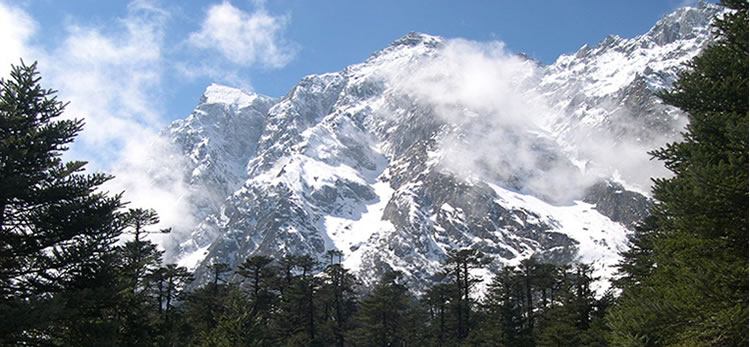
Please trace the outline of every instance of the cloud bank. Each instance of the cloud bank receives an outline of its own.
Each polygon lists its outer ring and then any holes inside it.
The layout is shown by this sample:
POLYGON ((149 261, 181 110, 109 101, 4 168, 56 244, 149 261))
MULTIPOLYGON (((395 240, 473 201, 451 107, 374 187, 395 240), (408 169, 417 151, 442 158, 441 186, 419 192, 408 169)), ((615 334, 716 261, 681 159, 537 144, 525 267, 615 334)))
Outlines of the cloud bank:
POLYGON ((85 127, 65 156, 65 160, 88 160, 90 170, 104 170, 116 177, 103 188, 114 193, 125 191, 124 200, 130 202, 129 207, 155 208, 161 217, 160 227, 173 227, 179 232, 195 225, 190 204, 190 191, 184 180, 184 163, 182 154, 158 134, 169 122, 165 102, 173 76, 172 66, 189 78, 200 76, 222 77, 231 76, 237 84, 248 86, 248 77, 240 78, 239 70, 253 67, 280 68, 294 58, 294 50, 283 39, 284 30, 289 20, 288 16, 274 17, 264 10, 261 3, 256 4, 257 10, 248 14, 225 2, 211 7, 194 33, 173 40, 166 35, 175 19, 155 1, 137 0, 129 2, 124 15, 106 24, 90 25, 82 19, 70 18, 65 22, 62 38, 49 46, 40 45, 35 39, 41 32, 39 23, 21 6, 0 0, 0 76, 7 76, 11 64, 18 64, 21 57, 28 63, 38 61, 43 87, 59 90, 58 99, 70 102, 63 117, 84 119, 85 127), (192 69, 187 60, 195 57, 178 55, 185 50, 204 53, 196 69, 192 69), (212 66, 226 72, 205 73, 199 66, 212 66))
POLYGON ((549 106, 549 100, 537 91, 544 69, 535 62, 508 51, 502 42, 481 43, 460 39, 446 40, 441 52, 425 61, 420 60, 397 71, 388 71, 385 77, 389 84, 401 93, 412 96, 420 103, 431 108, 437 116, 451 126, 440 141, 441 162, 445 169, 468 178, 477 176, 523 192, 530 193, 554 203, 566 203, 582 197, 586 188, 599 180, 620 177, 646 191, 651 177, 664 172, 660 163, 650 162, 646 152, 664 143, 664 136, 646 141, 615 138, 609 131, 596 132, 584 125, 579 127, 578 131, 563 138, 555 135, 550 125, 567 116, 549 106))

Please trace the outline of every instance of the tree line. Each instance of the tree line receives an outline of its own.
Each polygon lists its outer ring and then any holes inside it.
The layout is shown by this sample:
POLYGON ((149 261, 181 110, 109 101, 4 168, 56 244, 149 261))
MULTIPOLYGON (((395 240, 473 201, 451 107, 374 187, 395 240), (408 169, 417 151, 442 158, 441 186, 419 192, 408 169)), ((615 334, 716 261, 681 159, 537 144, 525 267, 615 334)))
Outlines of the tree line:
POLYGON ((60 157, 84 124, 79 120, 59 119, 66 105, 56 99, 54 91, 41 88, 36 64, 13 66, 8 80, 0 80, 0 228, 0 345, 129 346, 248 346, 404 346, 473 344, 478 341, 496 341, 495 345, 534 345, 535 341, 558 341, 551 331, 579 329, 567 335, 580 339, 602 313, 599 300, 593 297, 591 271, 587 266, 557 267, 527 259, 516 268, 505 268, 489 286, 487 298, 479 301, 475 286, 481 281, 470 273, 472 269, 488 266, 487 257, 471 249, 450 251, 445 261, 444 279, 417 296, 398 271, 387 272, 374 287, 367 291, 341 263, 342 252, 330 251, 326 263, 308 255, 288 255, 278 259, 260 255, 250 257, 234 269, 223 263, 211 264, 209 283, 190 291, 186 289, 193 279, 187 268, 163 263, 163 253, 146 235, 171 231, 152 229, 160 220, 154 209, 126 208, 119 195, 110 196, 99 188, 112 176, 82 173, 86 162, 63 162, 60 157), (554 317, 570 314, 578 318, 574 327, 554 317), (240 281, 228 281, 230 276, 240 277, 240 281))
POLYGON ((518 267, 502 269, 488 286, 486 298, 480 300, 476 285, 482 280, 472 275, 472 269, 488 267, 488 258, 474 249, 451 250, 445 259, 443 278, 418 296, 399 271, 387 271, 373 288, 364 288, 341 262, 342 252, 330 250, 324 263, 310 255, 287 255, 278 259, 260 255, 250 257, 236 268, 221 263, 211 264, 208 284, 187 291, 192 275, 185 267, 163 263, 162 253, 146 235, 171 231, 152 229, 160 221, 154 209, 125 208, 120 195, 109 196, 98 188, 111 177, 101 173, 83 174, 84 162, 62 162, 60 156, 84 125, 78 120, 59 120, 66 104, 56 100, 54 91, 40 88, 36 64, 28 65, 13 66, 9 79, 0 81, 1 91, 0 188, 0 291, 0 345, 131 346, 248 346, 438 346, 471 345, 524 346, 585 343, 594 345, 603 340, 601 318, 611 297, 598 299, 593 295, 591 269, 587 265, 559 266, 538 263, 534 258, 523 260, 518 267))
POLYGON ((210 266, 210 280, 203 286, 187 291, 192 275, 186 268, 163 263, 162 253, 146 235, 170 231, 152 229, 160 220, 152 209, 127 208, 120 195, 101 192, 101 185, 113 177, 102 173, 85 174, 85 161, 62 162, 61 156, 83 126, 82 120, 60 119, 65 107, 52 90, 41 88, 36 64, 13 66, 8 79, 0 79, 0 345, 75 346, 470 346, 748 346, 748 3, 743 0, 726 0, 721 3, 735 10, 715 22, 717 41, 689 63, 672 90, 660 94, 664 101, 685 111, 691 121, 680 140, 650 153, 674 173, 673 177, 653 180, 654 206, 649 217, 640 223, 620 264, 610 292, 597 294, 590 264, 557 265, 540 263, 533 257, 495 272, 488 284, 472 274, 488 267, 488 257, 473 249, 451 250, 445 257, 440 279, 420 292, 410 288, 402 272, 387 271, 372 288, 364 288, 341 262, 342 253, 330 251, 324 261, 308 255, 289 255, 276 259, 261 255, 252 256, 235 268, 219 263, 210 266))

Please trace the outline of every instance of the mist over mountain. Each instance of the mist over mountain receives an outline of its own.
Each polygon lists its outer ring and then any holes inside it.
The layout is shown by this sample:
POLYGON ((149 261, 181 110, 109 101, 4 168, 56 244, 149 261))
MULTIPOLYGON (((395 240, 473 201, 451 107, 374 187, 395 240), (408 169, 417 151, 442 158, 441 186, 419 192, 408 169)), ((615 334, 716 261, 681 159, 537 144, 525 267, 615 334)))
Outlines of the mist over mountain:
MULTIPOLYGON (((441 261, 450 248, 477 248, 492 258, 491 270, 533 256, 558 264, 576 261, 593 263, 598 276, 609 277, 634 223, 647 215, 650 177, 666 175, 660 163, 650 161, 646 152, 678 137, 687 120, 678 110, 662 104, 654 92, 671 86, 684 64, 711 42, 710 22, 721 9, 701 2, 696 8, 681 8, 659 21, 649 32, 634 38, 607 37, 595 47, 585 46, 547 66, 510 51, 500 42, 482 43, 411 32, 362 62, 338 72, 305 77, 279 100, 223 85, 209 85, 193 113, 163 130, 164 147, 178 154, 163 164, 182 184, 180 206, 185 206, 186 222, 162 242, 169 259, 195 269, 198 282, 205 281, 205 267, 218 261, 235 266, 251 255, 311 254, 322 259, 328 250, 343 251, 343 263, 366 284, 373 284, 386 269, 400 270, 418 287, 429 282, 440 270, 441 261)), ((154 181, 168 177, 152 170, 154 181)))

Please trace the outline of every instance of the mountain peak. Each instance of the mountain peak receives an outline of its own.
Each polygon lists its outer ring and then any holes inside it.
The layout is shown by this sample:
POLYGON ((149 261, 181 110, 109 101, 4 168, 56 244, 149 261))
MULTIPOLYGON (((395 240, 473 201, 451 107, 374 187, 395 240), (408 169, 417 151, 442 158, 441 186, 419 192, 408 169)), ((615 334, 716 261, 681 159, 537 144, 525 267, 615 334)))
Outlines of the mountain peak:
MULTIPOLYGON (((260 101, 273 100, 248 91, 213 84, 206 89, 202 103, 186 122, 177 122, 169 134, 189 160, 186 172, 197 198, 191 198, 201 222, 183 239, 175 241, 175 258, 180 264, 196 266, 197 283, 206 283, 210 263, 222 262, 235 266, 251 255, 309 254, 322 260, 328 249, 343 252, 342 264, 369 286, 387 269, 398 269, 420 286, 429 283, 449 249, 472 247, 492 257, 494 270, 532 255, 558 264, 575 260, 593 262, 597 276, 608 279, 620 252, 626 248, 629 223, 648 208, 648 198, 626 192, 640 187, 642 176, 653 177, 645 159, 631 159, 633 151, 640 153, 670 140, 682 128, 681 115, 661 104, 650 90, 669 87, 683 63, 699 53, 709 39, 709 27, 699 20, 711 17, 712 5, 698 4, 703 10, 681 9, 661 20, 665 33, 681 32, 681 18, 698 18, 690 41, 680 37, 672 44, 661 45, 656 38, 645 35, 626 39, 612 34, 596 46, 584 45, 576 55, 564 55, 554 64, 540 68, 522 94, 493 87, 502 103, 488 99, 488 113, 466 92, 454 101, 438 100, 442 89, 431 88, 442 80, 421 78, 401 84, 397 80, 431 62, 441 63, 445 38, 411 31, 361 63, 349 66, 343 72, 306 76, 273 106, 260 101), (496 117, 539 110, 541 114, 520 125, 496 117), (586 201, 556 199, 555 194, 586 197, 586 201), (601 183, 589 190, 586 186, 609 178, 623 187, 601 183), (556 190, 558 186, 575 186, 568 191, 556 190), (511 99, 533 97, 520 104, 511 99), (616 149, 614 156, 600 149, 616 149)), ((453 67, 441 65, 434 69, 444 73, 453 67)))
POLYGON ((206 104, 220 104, 233 105, 238 108, 242 108, 250 106, 258 99, 271 99, 271 98, 250 91, 212 83, 205 90, 201 99, 201 103, 206 104))
POLYGON ((720 6, 700 1, 696 7, 685 7, 679 8, 673 12, 666 15, 660 20, 656 24, 646 35, 651 38, 660 45, 668 44, 680 40, 695 38, 697 31, 709 30, 709 27, 714 18, 725 10, 720 6))
POLYGON ((429 47, 434 47, 444 40, 440 37, 412 31, 408 33, 404 36, 391 43, 391 46, 408 46, 413 47, 418 45, 423 44, 429 47))
POLYGON ((696 5, 695 9, 696 8, 700 10, 711 9, 716 9, 720 7, 702 0, 700 0, 696 5))

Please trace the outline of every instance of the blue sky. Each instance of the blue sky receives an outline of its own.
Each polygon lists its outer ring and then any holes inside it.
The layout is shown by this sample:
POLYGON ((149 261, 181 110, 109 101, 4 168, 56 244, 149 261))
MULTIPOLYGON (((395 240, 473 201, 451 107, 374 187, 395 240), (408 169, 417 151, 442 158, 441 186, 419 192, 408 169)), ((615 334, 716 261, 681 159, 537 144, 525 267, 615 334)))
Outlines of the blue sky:
POLYGON ((11 63, 38 61, 44 87, 59 90, 59 100, 70 101, 64 117, 83 118, 87 125, 64 156, 66 160, 87 160, 89 170, 103 170, 116 176, 104 189, 115 192, 125 191, 125 199, 132 202, 131 206, 156 208, 166 226, 195 225, 188 219, 190 189, 183 181, 181 156, 158 134, 169 122, 187 117, 196 105, 203 91, 212 82, 243 88, 274 97, 282 96, 305 75, 338 71, 349 65, 362 62, 371 54, 411 31, 484 42, 502 41, 507 52, 524 53, 546 64, 552 63, 560 54, 572 53, 585 44, 596 44, 610 34, 631 37, 644 33, 664 15, 679 7, 693 4, 690 0, 628 0, 509 1, 503 0, 450 1, 258 0, 175 1, 159 0, 0 0, 0 77, 6 77, 11 63))
POLYGON ((479 41, 503 41, 509 51, 525 53, 549 65, 561 54, 574 52, 585 43, 595 44, 610 34, 632 37, 645 32, 662 16, 681 6, 690 5, 691 1, 680 0, 582 1, 404 1, 286 0, 180 1, 136 0, 132 1, 60 0, 0 1, 0 45, 6 48, 0 54, 1 76, 6 75, 9 64, 21 57, 28 61, 38 60, 45 86, 60 90, 61 99, 71 101, 68 114, 86 119, 87 126, 73 150, 92 161, 95 167, 106 167, 121 156, 121 150, 134 134, 157 132, 172 120, 186 117, 197 103, 203 90, 212 82, 249 89, 270 96, 282 96, 305 75, 336 71, 364 60, 373 52, 411 31, 479 41))

